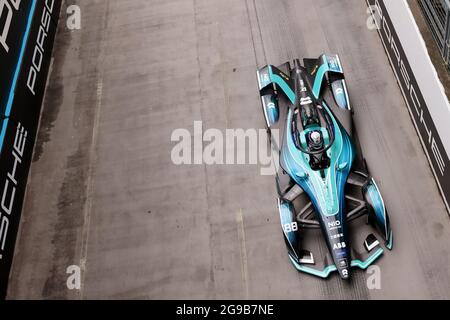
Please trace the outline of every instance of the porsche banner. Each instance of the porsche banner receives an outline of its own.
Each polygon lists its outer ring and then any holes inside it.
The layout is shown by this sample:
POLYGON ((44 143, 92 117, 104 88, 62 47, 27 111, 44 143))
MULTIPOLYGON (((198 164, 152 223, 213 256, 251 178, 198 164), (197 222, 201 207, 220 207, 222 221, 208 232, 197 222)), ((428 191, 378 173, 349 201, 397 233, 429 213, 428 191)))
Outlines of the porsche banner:
POLYGON ((445 203, 450 214, 450 160, 442 141, 442 139, 448 139, 448 137, 441 137, 429 109, 432 105, 430 102, 425 100, 417 81, 416 76, 412 70, 411 66, 415 61, 409 61, 385 4, 385 0, 366 0, 371 10, 378 28, 377 28, 394 72, 397 78, 398 82, 403 94, 411 116, 419 136, 445 203))
POLYGON ((23 199, 29 170, 46 82, 54 39, 61 6, 61 0, 0 0, 0 297, 5 297, 7 285, 21 213, 23 199))

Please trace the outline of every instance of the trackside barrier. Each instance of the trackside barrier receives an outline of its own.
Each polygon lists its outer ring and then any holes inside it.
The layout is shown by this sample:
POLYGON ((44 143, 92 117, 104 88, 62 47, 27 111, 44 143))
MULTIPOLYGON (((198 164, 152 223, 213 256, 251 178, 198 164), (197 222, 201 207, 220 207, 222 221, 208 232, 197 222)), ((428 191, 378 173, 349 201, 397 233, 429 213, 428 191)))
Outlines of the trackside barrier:
POLYGON ((412 119, 447 208, 450 214, 450 164, 449 160, 450 150, 450 108, 448 99, 429 56, 423 39, 406 0, 366 0, 378 27, 378 31, 406 102, 412 119))
POLYGON ((61 7, 61 0, 0 0, 0 7, 0 182, 0 298, 5 298, 7 286, 13 255, 30 165, 32 160, 32 156, 51 57, 52 49, 61 7))
POLYGON ((418 2, 426 20, 440 51, 449 71, 450 71, 450 0, 418 0, 418 2))

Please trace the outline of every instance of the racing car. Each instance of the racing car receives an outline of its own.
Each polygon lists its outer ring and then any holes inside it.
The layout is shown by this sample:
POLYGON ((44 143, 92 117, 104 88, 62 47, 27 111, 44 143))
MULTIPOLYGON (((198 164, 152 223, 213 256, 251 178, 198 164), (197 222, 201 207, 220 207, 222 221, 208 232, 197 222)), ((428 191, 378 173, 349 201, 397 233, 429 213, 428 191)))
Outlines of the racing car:
POLYGON ((337 271, 342 279, 350 279, 352 268, 366 269, 384 253, 384 249, 393 250, 393 236, 386 207, 377 185, 369 172, 353 122, 353 113, 343 69, 339 56, 322 54, 318 59, 297 59, 277 67, 268 65, 258 70, 257 75, 263 110, 272 147, 277 156, 276 183, 278 194, 278 207, 283 234, 287 246, 289 259, 298 271, 324 278, 337 271))

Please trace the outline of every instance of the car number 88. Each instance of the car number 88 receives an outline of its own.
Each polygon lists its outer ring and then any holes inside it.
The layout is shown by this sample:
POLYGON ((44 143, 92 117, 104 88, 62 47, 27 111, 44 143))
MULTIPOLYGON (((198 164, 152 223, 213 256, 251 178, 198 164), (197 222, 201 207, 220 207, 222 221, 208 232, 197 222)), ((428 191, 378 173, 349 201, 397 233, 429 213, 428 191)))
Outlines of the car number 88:
POLYGON ((296 222, 291 222, 293 223, 284 224, 283 227, 284 232, 288 233, 298 231, 298 223, 296 222))

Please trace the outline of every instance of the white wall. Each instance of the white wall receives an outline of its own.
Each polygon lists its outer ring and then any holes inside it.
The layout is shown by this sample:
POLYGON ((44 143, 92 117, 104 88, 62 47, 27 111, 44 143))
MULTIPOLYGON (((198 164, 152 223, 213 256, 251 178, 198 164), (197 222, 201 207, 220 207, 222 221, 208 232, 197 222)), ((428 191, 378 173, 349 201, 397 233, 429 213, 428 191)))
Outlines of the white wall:
POLYGON ((410 64, 428 108, 447 154, 450 156, 450 105, 442 84, 439 79, 437 73, 428 53, 426 46, 408 4, 406 0, 385 0, 384 3, 393 23, 403 48, 410 64))

